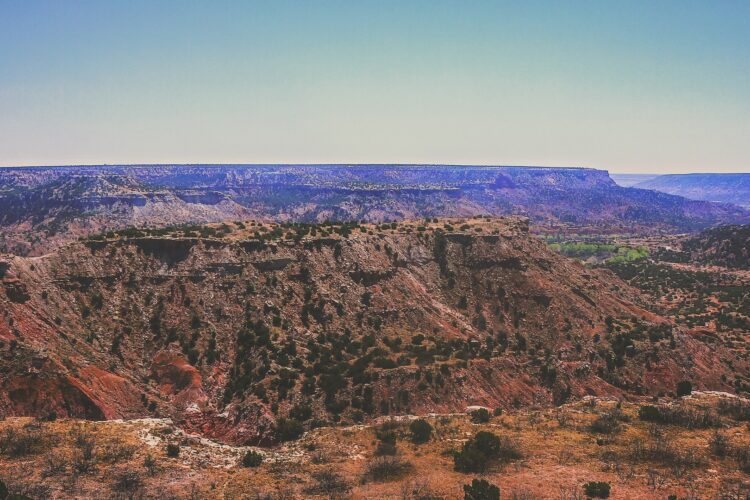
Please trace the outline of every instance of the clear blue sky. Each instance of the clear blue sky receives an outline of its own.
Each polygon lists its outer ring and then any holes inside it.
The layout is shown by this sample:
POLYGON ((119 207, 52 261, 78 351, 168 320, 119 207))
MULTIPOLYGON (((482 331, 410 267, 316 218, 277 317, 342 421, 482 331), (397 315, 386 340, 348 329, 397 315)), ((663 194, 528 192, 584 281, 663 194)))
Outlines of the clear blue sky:
POLYGON ((388 162, 575 165, 606 168, 623 172, 750 171, 750 1, 715 0, 465 1, 313 0, 296 1, 0 0, 0 165, 92 163, 229 162, 388 162))

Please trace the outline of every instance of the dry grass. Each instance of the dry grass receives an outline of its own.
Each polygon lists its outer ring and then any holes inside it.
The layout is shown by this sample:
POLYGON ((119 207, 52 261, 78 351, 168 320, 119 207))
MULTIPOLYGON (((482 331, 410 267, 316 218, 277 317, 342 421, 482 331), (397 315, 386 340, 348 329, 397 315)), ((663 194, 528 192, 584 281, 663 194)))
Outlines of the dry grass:
MULTIPOLYGON (((665 498, 671 494, 683 498, 713 498, 750 478, 742 469, 750 470, 748 423, 727 418, 719 435, 715 429, 690 429, 675 425, 657 425, 637 419, 639 405, 623 403, 617 432, 610 434, 592 432, 592 426, 600 417, 618 412, 615 401, 594 404, 578 403, 548 411, 508 413, 477 425, 464 415, 429 418, 435 432, 429 442, 418 446, 403 438, 402 424, 384 429, 396 433, 397 455, 377 457, 378 440, 372 427, 322 428, 308 434, 301 440, 265 452, 266 457, 258 468, 245 468, 239 463, 247 448, 227 449, 209 446, 170 430, 168 423, 146 430, 142 424, 114 423, 80 423, 66 420, 44 423, 14 417, 0 422, 0 436, 7 436, 0 446, 0 476, 15 492, 44 490, 49 497, 135 497, 152 494, 162 498, 275 498, 328 497, 425 499, 462 497, 462 487, 477 475, 454 472, 452 453, 480 430, 513 437, 524 458, 518 461, 494 463, 482 477, 502 488, 502 498, 576 498, 585 482, 606 481, 612 485, 612 498, 665 498), (177 439, 182 443, 179 458, 166 457, 165 443, 177 439), (38 448, 37 438, 58 444, 54 451, 38 448)), ((688 404, 706 404, 706 400, 698 398, 688 404)))

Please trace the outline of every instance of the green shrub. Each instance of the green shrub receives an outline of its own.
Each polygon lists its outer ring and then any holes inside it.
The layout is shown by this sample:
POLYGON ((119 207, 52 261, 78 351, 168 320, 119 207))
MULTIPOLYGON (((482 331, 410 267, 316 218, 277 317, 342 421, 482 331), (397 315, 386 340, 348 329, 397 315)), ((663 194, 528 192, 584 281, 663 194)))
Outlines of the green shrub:
POLYGON ((590 426, 590 430, 595 433, 604 434, 613 434, 619 431, 621 426, 617 418, 608 412, 597 417, 590 426))
POLYGON ((166 447, 166 453, 168 457, 175 458, 179 456, 180 452, 180 448, 179 444, 175 443, 169 443, 166 447))
POLYGON ((454 458, 454 469, 458 472, 471 473, 469 472, 480 473, 486 471, 490 458, 473 446, 464 446, 461 451, 455 453, 454 458))
POLYGON ((379 442, 374 452, 376 456, 395 456, 397 452, 396 444, 389 442, 379 442))
POLYGON ((136 498, 136 493, 143 488, 143 480, 138 472, 133 470, 126 470, 116 475, 115 480, 112 486, 113 490, 117 492, 126 494, 127 497, 132 498, 136 498))
POLYGON ((585 493, 588 497, 595 498, 608 498, 610 494, 610 484, 607 482, 589 482, 583 485, 585 493))
POLYGON ((312 416, 312 409, 310 405, 303 403, 294 405, 289 412, 289 417, 298 421, 303 422, 309 420, 312 416))
POLYGON ((709 409, 697 409, 688 407, 684 405, 645 405, 639 409, 639 419, 646 421, 658 423, 678 425, 686 428, 693 429, 719 427, 721 424, 721 420, 718 415, 709 409))
POLYGON ((521 453, 516 442, 506 436, 500 437, 490 432, 485 431, 481 431, 477 433, 473 439, 464 444, 462 450, 454 454, 454 470, 461 472, 483 472, 492 461, 509 461, 516 460, 522 457, 521 453))
POLYGON ((729 452, 731 447, 728 439, 726 435, 720 432, 716 431, 713 435, 709 440, 709 447, 713 455, 717 457, 725 457, 729 452))
POLYGON ((412 465, 399 457, 391 456, 383 456, 375 459, 367 465, 365 477, 377 482, 392 481, 400 478, 405 474, 412 469, 412 465))
POLYGON ((301 422, 292 418, 287 419, 285 418, 279 418, 276 423, 276 436, 281 441, 290 441, 298 439, 304 432, 304 428, 301 422))
POLYGON ((483 479, 474 479, 470 485, 463 485, 464 495, 464 500, 500 500, 500 489, 496 486, 483 479))
POLYGON ((480 409, 473 410, 470 414, 472 422, 477 424, 481 423, 485 423, 489 422, 490 418, 490 414, 488 410, 484 408, 478 408, 480 409))
POLYGON ((242 465, 245 467, 252 468, 257 467, 261 465, 263 461, 263 455, 255 451, 251 450, 246 452, 242 459, 242 465))
POLYGON ((692 383, 689 381, 680 381, 677 385, 677 397, 681 397, 689 395, 692 393, 692 383))
POLYGON ((411 423, 409 428, 412 436, 412 442, 419 444, 429 441, 432 435, 433 427, 424 419, 417 419, 411 423))
POLYGON ((0 436, 0 454, 4 454, 12 457, 22 457, 39 453, 49 448, 51 444, 51 436, 42 427, 26 427, 19 429, 8 427, 0 436))
POLYGON ((312 495, 320 495, 329 498, 338 498, 344 495, 350 491, 352 487, 344 478, 335 472, 328 470, 312 473, 313 478, 317 483, 305 489, 305 493, 312 495))
POLYGON ((638 411, 638 415, 640 420, 651 422, 661 422, 661 413, 657 407, 652 405, 645 405, 640 407, 638 411))

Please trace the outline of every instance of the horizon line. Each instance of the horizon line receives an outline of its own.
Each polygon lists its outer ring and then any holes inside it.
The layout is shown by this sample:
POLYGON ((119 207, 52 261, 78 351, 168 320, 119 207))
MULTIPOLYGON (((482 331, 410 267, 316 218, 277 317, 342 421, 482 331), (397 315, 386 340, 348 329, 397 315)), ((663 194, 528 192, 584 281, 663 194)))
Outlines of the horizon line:
POLYGON ((750 172, 713 172, 703 171, 676 173, 665 173, 661 174, 652 172, 645 173, 637 172, 613 172, 608 168, 583 166, 547 165, 524 165, 451 163, 383 163, 379 162, 371 163, 347 162, 322 163, 318 162, 310 163, 227 163, 223 162, 209 163, 188 163, 169 162, 165 163, 92 163, 70 164, 56 164, 46 165, 40 164, 18 165, 0 165, 0 169, 47 169, 70 168, 125 167, 145 168, 152 167, 283 167, 287 166, 310 167, 358 167, 379 166, 402 167, 443 167, 466 168, 517 168, 540 169, 589 170, 606 172, 610 175, 660 176, 673 175, 748 175, 750 172))

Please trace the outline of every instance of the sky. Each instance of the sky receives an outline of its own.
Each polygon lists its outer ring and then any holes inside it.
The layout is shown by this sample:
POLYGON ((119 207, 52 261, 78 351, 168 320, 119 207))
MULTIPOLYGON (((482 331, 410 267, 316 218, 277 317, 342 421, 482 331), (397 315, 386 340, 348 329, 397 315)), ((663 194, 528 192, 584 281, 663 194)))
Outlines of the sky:
POLYGON ((601 167, 618 173, 750 172, 750 0, 708 0, 422 1, 314 0, 216 1, 164 0, 0 0, 0 166, 141 163, 424 163, 601 167))

